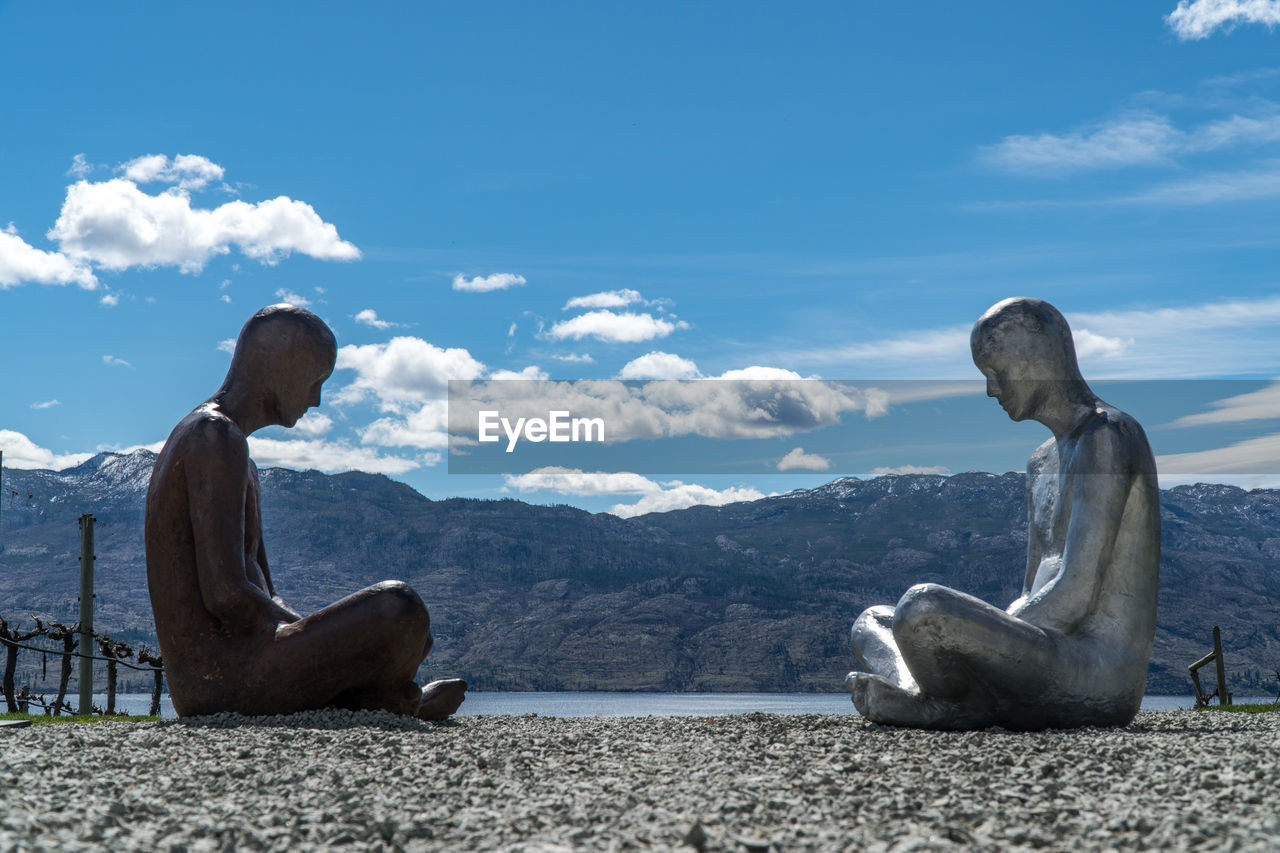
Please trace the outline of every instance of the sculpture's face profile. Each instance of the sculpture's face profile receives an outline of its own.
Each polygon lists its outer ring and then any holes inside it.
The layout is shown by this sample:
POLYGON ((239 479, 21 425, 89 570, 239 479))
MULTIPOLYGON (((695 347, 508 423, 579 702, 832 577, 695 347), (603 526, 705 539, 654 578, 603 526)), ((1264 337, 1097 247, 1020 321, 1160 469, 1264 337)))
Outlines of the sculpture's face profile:
POLYGON ((1013 421, 1022 421, 1032 417, 1038 403, 1037 396, 1034 392, 1034 383, 1019 375, 1020 371, 998 352, 989 351, 980 354, 976 360, 978 368, 986 378, 986 395, 995 398, 1013 421))
POLYGON ((291 428, 302 418, 309 409, 318 407, 321 402, 321 389, 331 372, 331 367, 324 367, 313 373, 317 377, 309 385, 305 382, 297 382, 277 393, 278 415, 282 426, 291 428))

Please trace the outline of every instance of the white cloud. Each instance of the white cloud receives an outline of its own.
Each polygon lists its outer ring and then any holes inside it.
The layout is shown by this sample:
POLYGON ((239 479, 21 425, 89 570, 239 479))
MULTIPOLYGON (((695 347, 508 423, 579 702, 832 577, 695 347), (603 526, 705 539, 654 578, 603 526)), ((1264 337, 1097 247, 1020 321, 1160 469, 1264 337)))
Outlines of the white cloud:
POLYGON ((618 375, 620 379, 627 380, 660 379, 693 379, 700 378, 701 374, 694 362, 674 354, 658 351, 652 351, 629 362, 622 367, 618 375))
POLYGON ((514 322, 512 322, 509 327, 507 334, 508 338, 514 337, 517 330, 517 324, 514 322))
POLYGON ((720 490, 680 481, 657 482, 631 472, 590 472, 560 467, 545 467, 520 475, 504 475, 505 487, 523 492, 534 491, 551 491, 580 496, 595 496, 617 494, 638 494, 643 496, 636 504, 617 504, 608 511, 623 518, 649 513, 681 509, 696 505, 719 506, 734 502, 756 500, 766 496, 752 487, 732 487, 720 490))
POLYGON ((115 293, 104 293, 99 300, 100 304, 107 307, 114 307, 118 305, 119 301, 119 295, 115 293))
POLYGON ((41 410, 60 405, 60 401, 56 399, 46 401, 30 403, 30 408, 36 410, 41 410))
POLYGON ((196 155, 178 155, 171 160, 164 155, 145 155, 123 164, 120 168, 127 179, 135 183, 159 182, 175 184, 184 191, 201 190, 214 181, 221 181, 225 172, 223 167, 202 156, 196 155))
POLYGON ((1122 339, 1117 337, 1108 337, 1096 334, 1087 329, 1082 328, 1073 330, 1073 338, 1078 358, 1085 360, 1097 358, 1112 358, 1123 354, 1133 342, 1133 338, 1122 339))
POLYGON ((546 380, 550 377, 547 372, 537 366, 531 365, 519 371, 505 370, 496 370, 488 377, 493 380, 546 380))
POLYGON ((469 292, 487 292, 506 289, 517 286, 522 286, 526 284, 526 280, 524 276, 507 273, 499 273, 487 276, 478 276, 468 280, 462 275, 455 275, 452 284, 452 289, 456 291, 469 292))
POLYGON ((663 482, 661 491, 646 495, 634 504, 615 504, 608 512, 623 518, 633 517, 654 512, 664 512, 686 508, 697 505, 718 506, 739 502, 759 500, 767 495, 752 487, 734 487, 718 490, 695 484, 687 484, 680 481, 663 482))
POLYGON ((1240 23, 1263 24, 1271 28, 1280 23, 1280 0, 1179 0, 1177 7, 1164 19, 1181 40, 1197 40, 1206 38, 1220 28, 1224 28, 1228 32, 1240 23))
POLYGON ((103 355, 102 358, 103 363, 109 366, 119 366, 131 369, 133 368, 131 363, 123 359, 110 355, 103 355))
POLYGON ((592 337, 605 342, 622 343, 632 343, 666 337, 676 330, 689 328, 689 324, 683 321, 673 322, 669 320, 657 318, 647 313, 617 313, 606 310, 595 310, 554 324, 548 331, 549 337, 559 340, 570 338, 580 340, 585 337, 592 337))
POLYGON ((1273 383, 1259 390, 1215 401, 1209 404, 1212 411, 1198 413, 1181 417, 1172 422, 1170 426, 1178 427, 1197 426, 1213 424, 1235 423, 1258 420, 1270 420, 1280 418, 1280 383, 1273 383))
POLYGON ((86 290, 96 289, 99 282, 89 267, 62 254, 38 249, 28 244, 16 233, 16 229, 11 225, 4 229, 0 229, 0 290, 26 283, 57 285, 75 284, 86 290))
POLYGON ((330 431, 333 425, 332 419, 328 416, 317 411, 309 411, 295 424, 292 429, 304 435, 311 437, 317 437, 330 431))
POLYGON ((229 354, 233 354, 236 346, 236 339, 232 338, 228 338, 221 341, 217 344, 217 349, 229 354))
POLYGON ((294 291, 284 288, 276 289, 274 296, 283 303, 287 303, 295 306, 304 308, 309 307, 312 303, 308 298, 294 291))
POLYGON ((393 475, 403 473, 438 461, 439 456, 428 456, 417 459, 383 455, 370 448, 354 447, 342 442, 331 442, 318 439, 281 440, 249 436, 248 441, 251 455, 260 467, 278 466, 302 470, 312 469, 330 473, 354 470, 393 475))
POLYGON ((58 242, 62 253, 74 260, 117 271, 131 267, 175 266, 188 273, 199 272, 213 256, 229 253, 233 245, 246 255, 270 266, 295 251, 323 260, 356 260, 361 254, 354 245, 339 238, 336 227, 323 221, 310 205, 284 196, 253 204, 235 200, 212 209, 194 208, 188 195, 178 187, 153 196, 146 193, 130 180, 118 178, 96 183, 81 180, 69 187, 60 215, 47 236, 58 242))
POLYGON ((379 319, 375 310, 371 309, 365 309, 358 312, 354 317, 356 323, 369 326, 376 329, 383 330, 390 328, 393 326, 398 325, 389 321, 379 319))
POLYGON ((583 363, 587 364, 594 363, 593 357, 588 353, 582 353, 580 354, 572 353, 549 356, 554 360, 567 363, 583 363))
POLYGON ((37 469, 60 470, 80 464, 95 455, 90 453, 57 454, 52 451, 38 446, 22 433, 10 430, 0 429, 0 451, 3 451, 3 463, 5 467, 13 469, 37 469))
POLYGON ((951 473, 949 468, 945 466, 929 466, 904 465, 892 467, 877 467, 868 472, 873 476, 918 474, 929 475, 939 475, 946 476, 951 473))
POLYGON ((220 300, 225 304, 231 304, 232 300, 229 294, 224 293, 220 295, 220 300))
POLYGON ((829 459, 816 454, 806 454, 801 447, 796 447, 785 455, 777 464, 777 470, 782 471, 799 470, 822 471, 828 470, 831 464, 829 459))
POLYGON ((428 401, 404 417, 388 417, 380 418, 359 431, 362 443, 390 447, 414 447, 428 449, 442 449, 448 446, 447 419, 447 400, 428 401))
POLYGON ((339 403, 357 402, 371 395, 377 398, 383 410, 402 414, 429 401, 445 399, 449 379, 474 380, 485 374, 485 365, 472 357, 466 349, 458 348, 441 349, 417 337, 401 336, 380 344, 342 346, 338 351, 337 368, 355 370, 357 375, 355 381, 338 391, 334 398, 339 403))
POLYGON ((580 309, 620 308, 642 301, 641 293, 632 289, 622 289, 602 292, 571 298, 561 310, 580 309))

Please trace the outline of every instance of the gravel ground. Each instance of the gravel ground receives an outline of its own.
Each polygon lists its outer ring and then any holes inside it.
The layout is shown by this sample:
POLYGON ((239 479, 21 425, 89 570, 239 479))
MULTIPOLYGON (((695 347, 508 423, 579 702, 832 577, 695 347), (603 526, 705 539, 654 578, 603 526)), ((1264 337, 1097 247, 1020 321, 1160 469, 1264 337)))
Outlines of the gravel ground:
POLYGON ((1280 716, 1144 711, 1128 729, 1033 733, 933 733, 880 728, 852 715, 607 718, 477 717, 430 725, 379 713, 329 711, 284 718, 217 717, 138 724, 64 725, 0 731, 0 851, 146 850, 165 851, 690 849, 749 851, 779 850, 1130 849, 1278 850, 1280 844, 1280 716))

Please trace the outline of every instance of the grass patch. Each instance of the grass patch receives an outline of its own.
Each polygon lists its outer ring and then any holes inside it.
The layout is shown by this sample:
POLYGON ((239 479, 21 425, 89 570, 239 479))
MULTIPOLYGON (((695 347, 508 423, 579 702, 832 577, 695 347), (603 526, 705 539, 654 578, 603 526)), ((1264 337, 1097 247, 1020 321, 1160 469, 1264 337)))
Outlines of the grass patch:
POLYGON ((96 724, 106 722, 152 722, 162 720, 157 716, 135 715, 126 716, 80 715, 66 715, 52 716, 41 714, 5 713, 0 714, 0 720, 29 720, 33 726, 42 725, 69 724, 96 724))
POLYGON ((1255 714, 1264 713, 1275 713, 1280 712, 1280 705, 1270 701, 1269 703, 1246 703, 1221 706, 1217 705, 1204 706, 1196 710, 1204 711, 1217 711, 1235 713, 1255 714))

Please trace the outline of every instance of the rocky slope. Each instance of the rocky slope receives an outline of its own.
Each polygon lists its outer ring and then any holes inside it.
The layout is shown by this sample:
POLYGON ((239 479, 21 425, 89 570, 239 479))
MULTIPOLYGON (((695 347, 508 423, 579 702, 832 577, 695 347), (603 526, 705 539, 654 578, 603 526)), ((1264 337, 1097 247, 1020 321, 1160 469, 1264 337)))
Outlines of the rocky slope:
MULTIPOLYGON (((517 501, 429 500, 404 485, 376 475, 263 470, 267 548, 278 590, 296 607, 308 611, 382 578, 401 578, 416 586, 431 609, 437 644, 422 675, 460 674, 481 689, 836 690, 851 662, 845 637, 851 620, 868 604, 892 603, 912 583, 934 580, 1004 606, 1019 592, 1026 541, 1024 485, 1021 475, 891 476, 865 481, 842 479, 813 490, 723 507, 701 507, 625 520, 563 506, 533 506, 517 501)), ((1212 624, 1223 629, 1231 687, 1237 693, 1274 691, 1280 658, 1280 492, 1202 485, 1165 490, 1160 622, 1148 685, 1149 692, 1189 693, 1185 665, 1207 651, 1212 624)), ((152 631, 142 545, 143 500, 152 457, 141 451, 130 456, 102 455, 68 471, 5 471, 0 499, 0 616, 23 621, 28 613, 74 618, 79 548, 76 518, 85 511, 98 517, 97 626, 137 643, 152 631)))

